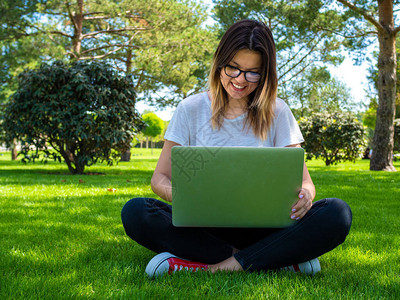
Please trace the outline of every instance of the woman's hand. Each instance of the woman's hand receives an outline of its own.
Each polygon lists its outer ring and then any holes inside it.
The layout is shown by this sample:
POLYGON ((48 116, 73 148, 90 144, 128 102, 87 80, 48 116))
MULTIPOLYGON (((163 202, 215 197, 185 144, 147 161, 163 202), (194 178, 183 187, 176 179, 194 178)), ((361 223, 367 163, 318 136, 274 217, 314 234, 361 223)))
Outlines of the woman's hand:
MULTIPOLYGON (((307 212, 311 209, 313 200, 314 200, 316 194, 315 187, 313 183, 307 168, 305 162, 303 168, 303 173, 302 188, 300 191, 298 196, 299 200, 292 206, 291 219, 298 220, 304 217, 307 212)), ((301 147, 299 143, 287 146, 290 147, 301 147)))
POLYGON ((312 195, 308 189, 304 188, 302 188, 298 196, 299 200, 292 206, 292 210, 291 219, 299 220, 299 219, 303 218, 306 213, 311 209, 312 205, 313 198, 312 195))

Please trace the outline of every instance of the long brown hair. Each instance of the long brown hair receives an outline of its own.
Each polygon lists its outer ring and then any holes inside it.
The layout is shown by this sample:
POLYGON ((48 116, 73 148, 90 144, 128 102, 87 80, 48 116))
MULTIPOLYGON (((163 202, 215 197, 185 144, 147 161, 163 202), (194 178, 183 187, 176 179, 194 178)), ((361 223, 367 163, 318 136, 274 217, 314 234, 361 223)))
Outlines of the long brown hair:
POLYGON ((260 53, 262 57, 261 76, 258 87, 249 95, 249 99, 247 105, 247 117, 245 122, 245 126, 248 124, 256 136, 263 140, 267 138, 268 129, 271 127, 274 116, 274 108, 276 100, 277 86, 276 55, 276 51, 273 36, 270 30, 264 23, 252 20, 242 20, 232 25, 223 36, 215 53, 209 77, 209 88, 211 96, 212 116, 212 124, 213 128, 221 128, 223 121, 225 112, 228 107, 228 96, 221 82, 221 71, 233 58, 239 50, 248 49, 260 53))

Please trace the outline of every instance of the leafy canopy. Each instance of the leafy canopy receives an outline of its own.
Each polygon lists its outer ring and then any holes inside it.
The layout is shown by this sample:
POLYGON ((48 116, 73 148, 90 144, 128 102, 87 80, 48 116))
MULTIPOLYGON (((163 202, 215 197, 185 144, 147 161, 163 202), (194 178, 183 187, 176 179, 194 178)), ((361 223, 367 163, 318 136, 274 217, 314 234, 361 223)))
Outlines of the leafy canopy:
POLYGON ((287 101, 291 108, 296 118, 298 118, 311 115, 314 112, 319 112, 324 111, 332 113, 338 111, 353 111, 357 110, 357 106, 349 91, 349 87, 344 83, 331 76, 326 67, 313 67, 303 73, 302 78, 293 80, 290 90, 285 90, 279 95, 284 99, 288 99, 287 101))
POLYGON ((26 159, 34 159, 39 157, 39 150, 43 150, 47 157, 51 156, 59 160, 64 159, 71 173, 83 173, 85 166, 89 166, 100 160, 106 160, 112 162, 112 149, 119 151, 124 151, 129 148, 135 132, 141 129, 142 123, 138 114, 135 110, 135 90, 130 76, 122 76, 109 66, 98 62, 76 62, 68 64, 58 61, 51 64, 42 64, 39 69, 25 71, 19 75, 18 89, 7 104, 4 112, 2 125, 6 135, 5 139, 9 143, 15 138, 23 142, 23 153, 26 159), (31 148, 35 150, 32 154, 31 148))
POLYGON ((146 136, 153 137, 153 138, 161 134, 164 128, 164 124, 163 120, 158 117, 155 113, 151 112, 146 114, 142 115, 143 120, 146 125, 145 129, 143 130, 143 134, 146 136))
MULTIPOLYGON (((0 44, 3 53, 22 52, 17 61, 10 54, 0 61, 2 69, 11 70, 3 73, 8 76, 15 76, 21 65, 28 67, 35 67, 35 65, 27 65, 25 55, 38 65, 43 61, 65 60, 104 60, 123 73, 132 74, 139 97, 159 106, 175 104, 180 99, 198 91, 204 87, 208 66, 216 41, 214 34, 202 26, 206 18, 205 7, 192 1, 158 0, 105 0, 91 1, 87 0, 75 1, 54 0, 18 1, 4 0, 0 4, 11 17, 1 16, 4 26, 0 30, 0 36, 8 36, 7 40, 0 44)), ((7 95, 15 90, 11 80, 5 80, 5 84, 10 91, 7 95)))

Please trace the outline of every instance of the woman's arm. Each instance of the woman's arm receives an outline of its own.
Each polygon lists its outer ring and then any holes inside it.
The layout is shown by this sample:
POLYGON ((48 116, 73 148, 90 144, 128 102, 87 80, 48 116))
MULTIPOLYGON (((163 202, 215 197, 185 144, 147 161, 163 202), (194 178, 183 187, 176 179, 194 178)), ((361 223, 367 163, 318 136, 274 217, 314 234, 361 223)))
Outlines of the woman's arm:
MULTIPOLYGON (((302 188, 299 194, 299 200, 292 207, 292 211, 291 218, 297 220, 302 218, 310 209, 312 205, 312 201, 313 201, 316 195, 316 191, 310 175, 307 168, 306 164, 304 163, 303 171, 303 175, 302 188)), ((287 147, 301 147, 300 144, 294 144, 287 147)))
POLYGON ((171 148, 174 146, 181 146, 181 145, 166 139, 159 159, 151 180, 151 187, 154 193, 155 193, 163 199, 167 201, 172 202, 172 196, 171 173, 171 148))

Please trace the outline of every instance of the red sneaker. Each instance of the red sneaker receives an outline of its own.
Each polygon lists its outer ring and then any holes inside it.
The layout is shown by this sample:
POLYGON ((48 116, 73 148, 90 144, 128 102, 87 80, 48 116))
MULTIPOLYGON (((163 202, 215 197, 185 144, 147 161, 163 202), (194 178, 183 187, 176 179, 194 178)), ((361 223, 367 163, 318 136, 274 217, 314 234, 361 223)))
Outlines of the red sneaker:
POLYGON ((196 272, 197 271, 204 271, 208 269, 208 265, 203 263, 195 262, 179 258, 167 252, 164 252, 157 255, 151 259, 147 266, 145 271, 149 277, 157 277, 166 273, 170 274, 174 272, 184 270, 196 272))

